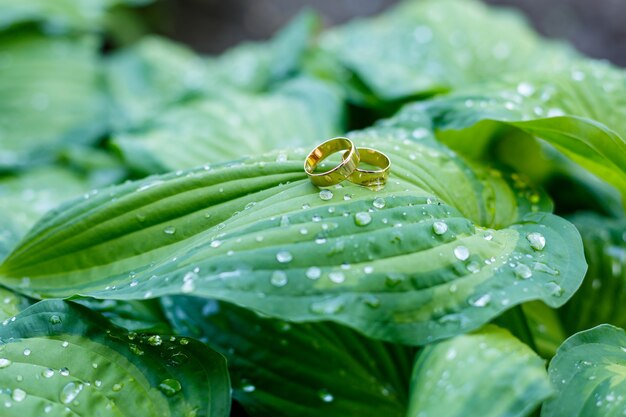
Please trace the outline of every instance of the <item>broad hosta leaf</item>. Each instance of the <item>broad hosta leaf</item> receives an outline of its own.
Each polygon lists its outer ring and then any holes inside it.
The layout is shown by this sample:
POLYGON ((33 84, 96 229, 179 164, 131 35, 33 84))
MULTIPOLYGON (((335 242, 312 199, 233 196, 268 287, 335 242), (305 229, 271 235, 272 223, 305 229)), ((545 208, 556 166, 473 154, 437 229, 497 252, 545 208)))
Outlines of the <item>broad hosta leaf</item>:
POLYGON ((477 143, 487 147, 494 132, 493 126, 501 125, 513 127, 545 140, 578 164, 615 186, 626 197, 626 122, 626 72, 611 67, 606 64, 593 62, 585 63, 576 63, 571 71, 554 73, 540 77, 530 78, 511 87, 495 86, 490 91, 487 87, 475 92, 461 93, 408 108, 406 112, 427 112, 433 120, 434 128, 444 131, 442 135, 447 142, 460 149, 471 148, 474 153, 477 143))
POLYGON ((145 128, 116 135, 113 142, 120 150, 128 164, 135 169, 147 173, 157 173, 193 167, 203 164, 239 159, 243 155, 264 153, 273 149, 304 145, 313 146, 322 138, 331 137, 337 133, 342 111, 341 97, 328 85, 312 79, 301 79, 284 86, 280 92, 269 95, 252 95, 228 91, 222 94, 217 93, 209 97, 189 102, 182 106, 174 107, 162 114, 145 128), (310 108, 318 104, 321 111, 310 108))
POLYGON ((567 340, 559 349, 549 368, 550 378, 557 394, 543 405, 541 417, 612 417, 623 416, 626 411, 626 335, 623 330, 609 325, 602 325, 592 329, 578 333, 567 340))
POLYGON ((542 359, 507 331, 493 326, 488 326, 478 332, 466 335, 458 336, 452 339, 425 347, 418 355, 414 367, 410 393, 409 417, 455 417, 472 415, 490 417, 513 416, 527 416, 544 400, 551 395, 552 390, 542 359))
POLYGON ((519 180, 510 187, 501 172, 470 167, 452 152, 430 140, 400 141, 392 138, 408 134, 405 130, 380 128, 351 135, 358 145, 375 147, 389 154, 393 165, 390 183, 380 192, 348 185, 321 193, 307 180, 301 165, 306 151, 283 152, 216 167, 211 166, 130 183, 103 191, 89 199, 69 203, 40 221, 0 268, 1 282, 41 296, 91 295, 97 298, 136 299, 178 293, 189 293, 229 301, 281 318, 298 321, 329 320, 348 325, 374 337, 413 344, 421 344, 476 328, 517 303, 539 298, 552 307, 561 306, 578 287, 586 269, 579 235, 571 224, 549 213, 533 212, 550 206, 519 180))
POLYGON ((604 323, 609 323, 623 328, 626 327, 626 219, 610 219, 591 213, 582 213, 572 217, 571 221, 575 224, 582 236, 585 250, 585 256, 590 266, 581 288, 568 304, 560 311, 563 321, 570 333, 580 331, 604 323))
POLYGON ((389 100, 395 100, 417 95, 427 95, 497 78, 515 71, 528 71, 539 68, 548 68, 566 59, 569 54, 556 46, 540 40, 519 16, 508 11, 493 11, 477 1, 457 0, 431 0, 406 2, 387 13, 377 17, 356 21, 328 32, 321 38, 321 47, 334 55, 344 65, 355 73, 378 97, 389 100))
POLYGON ((6 322, 0 329, 0 338, 3 343, 0 353, 0 384, 2 388, 3 416, 72 415, 85 416, 136 416, 138 408, 146 416, 214 416, 227 417, 230 406, 229 382, 224 357, 194 340, 130 333, 111 325, 101 317, 81 306, 56 300, 47 300, 30 307, 6 322))
POLYGON ((31 170, 14 177, 6 177, 0 181, 0 259, 4 258, 33 225, 47 212, 67 200, 77 197, 88 190, 86 183, 69 170, 58 168, 47 167, 31 170))
POLYGON ((366 416, 404 417, 406 412, 407 390, 414 353, 413 349, 368 339, 345 327, 330 323, 309 323, 299 324, 259 317, 255 313, 224 303, 192 297, 173 297, 164 299, 165 310, 178 332, 204 341, 227 357, 234 389, 233 396, 251 416, 318 416, 322 414, 329 417, 366 416))
POLYGON ((190 49, 163 38, 150 36, 127 48, 119 51, 110 56, 106 62, 106 75, 108 87, 114 104, 112 115, 112 123, 118 130, 139 124, 156 117, 161 117, 161 112, 170 105, 215 88, 215 82, 210 78, 204 61, 190 49))
POLYGON ((247 91, 264 91, 274 84, 297 72, 300 62, 320 24, 320 18, 315 12, 305 11, 298 15, 269 41, 260 43, 244 43, 228 51, 216 59, 211 61, 209 65, 214 74, 220 81, 247 91))
POLYGON ((69 142, 89 143, 104 131, 103 102, 99 88, 99 77, 97 55, 98 43, 95 38, 87 37, 82 38, 48 37, 30 32, 13 32, 0 36, 0 95, 3 99, 0 103, 0 169, 25 165, 41 159, 50 159, 58 148, 69 142))
POLYGON ((86 299, 78 299, 76 302, 102 314, 114 324, 128 330, 155 333, 171 333, 171 329, 165 317, 158 300, 132 300, 128 301, 116 300, 100 300, 88 298, 86 299))
POLYGON ((4 288, 0 287, 0 322, 11 318, 30 305, 29 299, 4 288))

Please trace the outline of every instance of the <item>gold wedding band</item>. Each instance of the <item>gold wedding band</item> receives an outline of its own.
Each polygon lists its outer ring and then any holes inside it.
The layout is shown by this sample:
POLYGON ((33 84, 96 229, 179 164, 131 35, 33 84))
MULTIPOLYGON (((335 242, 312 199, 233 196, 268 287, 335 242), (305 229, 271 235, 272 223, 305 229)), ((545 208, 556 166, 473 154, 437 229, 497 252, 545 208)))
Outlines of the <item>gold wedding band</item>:
MULTIPOLYGON (((356 184, 369 187, 376 186, 383 187, 386 183, 389 175, 390 167, 390 159, 383 153, 374 149, 368 148, 360 147, 356 149, 360 156, 360 162, 369 164, 381 168, 373 170, 363 169, 357 167, 354 171, 348 178, 348 180, 356 184)), ((344 158, 348 157, 344 152, 344 158)))
POLYGON ((319 145, 309 153, 305 160, 304 168, 313 184, 319 187, 328 187, 340 183, 352 175, 355 171, 360 161, 360 156, 355 146, 348 138, 342 137, 337 137, 326 141, 319 145), (319 163, 330 155, 345 150, 341 163, 327 172, 318 173, 314 172, 319 163))

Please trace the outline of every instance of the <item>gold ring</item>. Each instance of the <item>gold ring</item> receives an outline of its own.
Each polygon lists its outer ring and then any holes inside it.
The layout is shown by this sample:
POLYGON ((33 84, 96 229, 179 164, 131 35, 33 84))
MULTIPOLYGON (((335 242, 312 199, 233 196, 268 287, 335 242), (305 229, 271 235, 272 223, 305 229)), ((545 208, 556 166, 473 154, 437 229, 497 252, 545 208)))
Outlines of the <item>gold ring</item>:
POLYGON ((337 137, 326 141, 319 145, 309 153, 305 160, 304 169, 308 175, 313 184, 319 187, 326 187, 340 183, 349 177, 356 169, 360 161, 360 157, 358 152, 352 141, 344 137, 337 137), (329 171, 318 173, 314 172, 319 163, 330 155, 346 149, 341 163, 329 171))
MULTIPOLYGON (((348 180, 358 185, 371 187, 372 186, 382 187, 386 184, 389 174, 391 161, 388 156, 381 152, 374 149, 361 147, 356 149, 360 156, 360 162, 369 164, 380 168, 381 169, 370 170, 357 168, 348 178, 348 180)), ((344 152, 344 158, 348 156, 344 152)))

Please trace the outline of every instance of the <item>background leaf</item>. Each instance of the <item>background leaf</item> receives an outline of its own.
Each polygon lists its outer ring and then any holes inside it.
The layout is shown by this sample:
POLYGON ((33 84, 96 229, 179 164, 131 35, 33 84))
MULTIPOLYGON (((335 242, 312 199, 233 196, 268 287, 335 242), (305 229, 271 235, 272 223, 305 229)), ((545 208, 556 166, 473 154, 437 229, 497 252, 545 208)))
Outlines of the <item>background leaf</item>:
POLYGON ((477 332, 456 337, 446 341, 427 346, 418 354, 413 372, 409 410, 406 416, 415 416, 426 417, 431 416, 444 417, 478 415, 490 417, 511 416, 527 416, 544 400, 550 396, 552 391, 542 360, 529 347, 522 343, 505 330, 492 326, 488 326, 477 332))
POLYGON ((624 330, 608 325, 602 325, 592 329, 578 333, 567 340, 559 349, 549 368, 550 379, 556 390, 556 395, 547 401, 542 408, 541 417, 579 416, 592 417, 598 416, 607 417, 622 416, 626 409, 626 337, 624 330))
POLYGON ((177 332, 202 340, 227 357, 234 389, 233 396, 251 416, 317 416, 321 413, 328 416, 405 416, 408 384, 414 351, 408 348, 368 339, 347 328, 330 323, 292 323, 266 318, 230 304, 192 297, 170 297, 162 299, 165 309, 177 332))
POLYGON ((135 416, 138 408, 150 416, 227 416, 230 406, 228 375, 223 357, 194 340, 130 333, 109 324, 101 317, 80 306, 56 300, 48 300, 39 303, 23 311, 0 328, 1 352, 0 384, 3 388, 4 416, 15 416, 47 414, 53 416, 67 415, 66 407, 75 415, 112 416, 135 416))

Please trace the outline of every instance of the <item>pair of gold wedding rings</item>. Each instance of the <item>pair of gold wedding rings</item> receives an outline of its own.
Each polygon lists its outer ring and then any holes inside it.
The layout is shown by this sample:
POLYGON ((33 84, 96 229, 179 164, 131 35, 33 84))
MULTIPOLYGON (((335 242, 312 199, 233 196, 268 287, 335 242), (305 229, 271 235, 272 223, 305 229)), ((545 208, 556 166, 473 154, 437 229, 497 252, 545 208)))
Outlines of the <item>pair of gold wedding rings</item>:
POLYGON ((362 147, 357 148, 350 139, 343 137, 337 137, 328 140, 319 145, 309 153, 304 162, 304 169, 313 184, 319 187, 327 187, 338 184, 346 179, 361 186, 382 188, 386 184, 390 169, 390 159, 383 153, 374 149, 362 147), (326 172, 316 173, 316 169, 323 160, 333 154, 343 151, 342 160, 339 164, 326 172), (362 162, 377 168, 375 169, 363 169, 358 167, 362 162))

